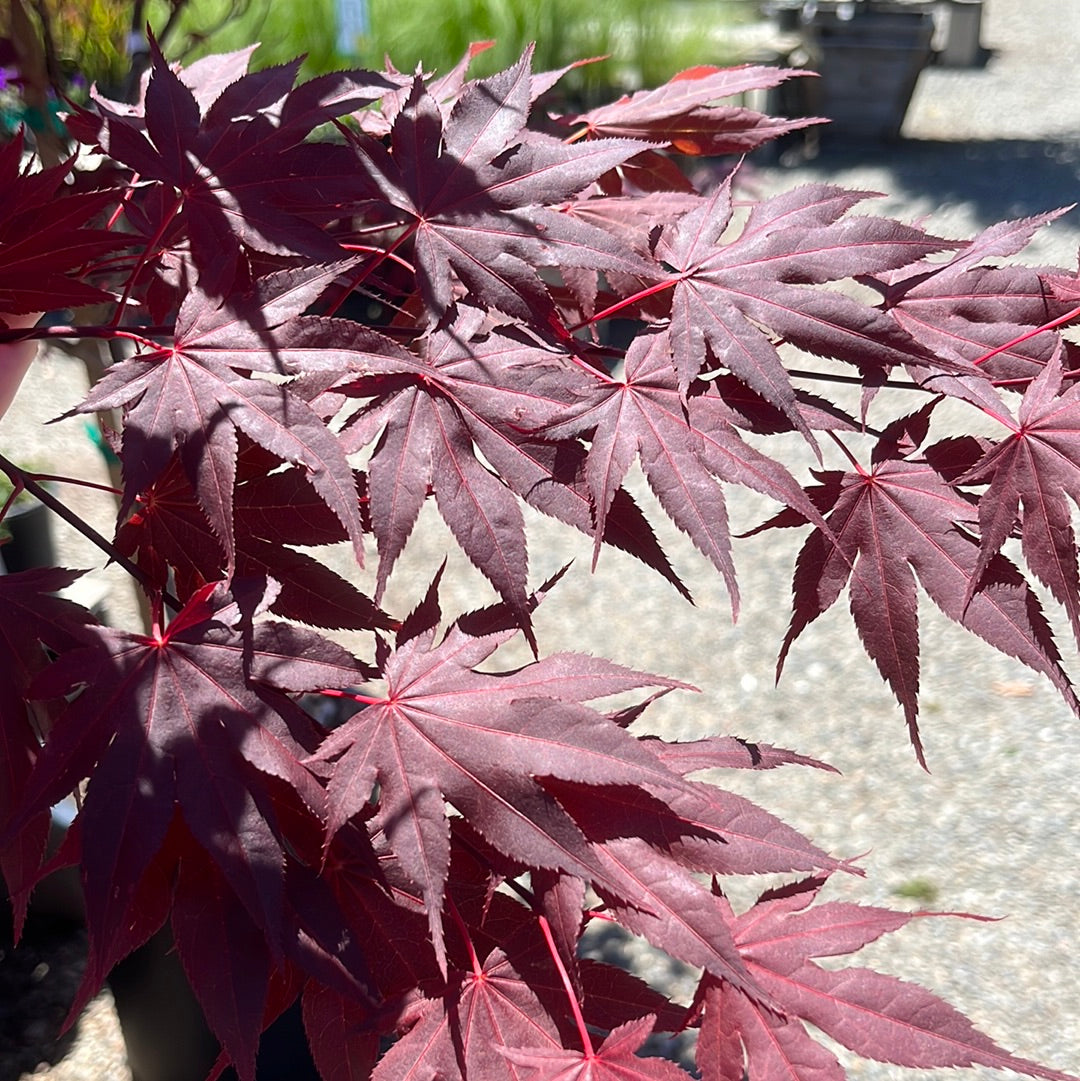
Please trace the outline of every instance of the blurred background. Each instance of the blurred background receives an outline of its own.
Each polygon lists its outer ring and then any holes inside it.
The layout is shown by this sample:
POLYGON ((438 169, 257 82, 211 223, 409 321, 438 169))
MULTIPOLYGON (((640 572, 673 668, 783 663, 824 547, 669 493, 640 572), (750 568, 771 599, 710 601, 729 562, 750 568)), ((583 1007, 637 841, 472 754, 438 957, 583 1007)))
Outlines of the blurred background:
POLYGON ((186 63, 208 53, 229 51, 262 41, 254 63, 261 67, 306 54, 305 76, 350 66, 381 68, 387 56, 399 70, 411 71, 422 62, 426 71, 445 71, 458 62, 472 42, 491 41, 494 47, 476 59, 472 71, 482 77, 515 62, 527 42, 536 42, 536 70, 555 69, 586 57, 610 56, 603 70, 588 69, 569 78, 575 90, 602 83, 632 87, 662 83, 674 72, 696 64, 736 62, 739 48, 729 31, 756 21, 760 5, 749 0, 605 0, 585 5, 577 0, 415 0, 307 0, 303 5, 270 0, 39 0, 12 0, 14 19, 20 6, 39 34, 44 26, 53 84, 78 96, 94 81, 109 97, 123 94, 134 59, 145 46, 143 30, 149 24, 170 58, 186 63))

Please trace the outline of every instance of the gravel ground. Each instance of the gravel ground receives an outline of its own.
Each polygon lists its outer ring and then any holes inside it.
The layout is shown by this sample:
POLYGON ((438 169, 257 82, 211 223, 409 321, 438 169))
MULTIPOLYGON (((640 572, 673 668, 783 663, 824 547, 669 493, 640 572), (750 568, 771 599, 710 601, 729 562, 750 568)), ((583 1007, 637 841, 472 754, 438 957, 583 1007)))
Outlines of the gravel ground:
MULTIPOLYGON (((1076 816, 1080 726, 1050 687, 924 606, 922 717, 930 774, 920 771, 907 744, 902 716, 859 646, 849 615, 838 608, 820 619, 793 650, 779 689, 773 690, 773 663, 786 626, 794 537, 779 532, 741 543, 736 551, 744 602, 734 626, 724 592, 684 539, 661 526, 662 538, 698 600, 690 609, 662 582, 643 579, 619 553, 605 552, 593 576, 580 537, 540 519, 529 536, 537 582, 572 556, 579 560, 537 615, 543 649, 581 648, 704 687, 700 695, 667 696, 645 721, 664 736, 687 738, 723 731, 825 757, 843 775, 791 770, 724 778, 725 783, 769 808, 838 855, 864 854, 865 880, 846 875, 829 884, 829 896, 897 907, 980 913, 1003 918, 994 924, 947 918, 921 921, 864 951, 859 960, 918 981, 944 995, 1008 1049, 1061 1070, 1080 1071, 1080 953, 1080 819, 1076 816)), ((885 149, 838 147, 797 168, 758 168, 757 182, 770 192, 815 179, 889 193, 878 209, 908 220, 927 217, 936 230, 964 237, 1003 218, 1029 215, 1074 202, 1080 189, 1080 95, 1075 86, 1075 49, 1080 37, 1080 7, 1069 0, 987 0, 982 41, 993 53, 985 69, 924 72, 900 142, 885 149)), ((74 363, 52 356, 0 430, 0 447, 27 455, 31 446, 62 470, 95 465, 77 423, 65 422, 43 434, 38 422, 62 411, 81 391, 74 363)), ((107 1077, 123 1081, 122 1048, 104 999, 82 1020, 66 1057, 34 1076, 79 1081, 107 1077)), ((451 544, 434 516, 423 519, 387 601, 404 609, 419 597, 423 575, 451 544)), ((1071 266, 1080 243, 1080 214, 1054 223, 1026 254, 1026 261, 1071 266)), ((452 553, 444 598, 447 611, 475 605, 486 593, 480 577, 452 553)), ((866 1062, 838 1052, 851 1077, 876 1081, 940 1078, 943 1074, 866 1062)), ((676 980, 685 977, 631 945, 618 946, 655 979, 676 980)), ((754 524, 768 511, 736 491, 730 502, 737 523, 754 524)), ((64 541, 65 559, 88 565, 94 554, 64 541)), ((0 1081, 34 1067, 9 1065, 0 1043, 0 1081)), ((1067 665, 1080 676, 1071 637, 1060 636, 1067 665)), ((761 883, 732 890, 736 902, 749 903, 761 883)), ((115 591, 109 604, 122 614, 131 604, 115 591)), ((48 1062, 49 1035, 42 1035, 40 1060, 48 1062)), ((1000 1075, 977 1069, 966 1075, 980 1080, 1000 1075)))

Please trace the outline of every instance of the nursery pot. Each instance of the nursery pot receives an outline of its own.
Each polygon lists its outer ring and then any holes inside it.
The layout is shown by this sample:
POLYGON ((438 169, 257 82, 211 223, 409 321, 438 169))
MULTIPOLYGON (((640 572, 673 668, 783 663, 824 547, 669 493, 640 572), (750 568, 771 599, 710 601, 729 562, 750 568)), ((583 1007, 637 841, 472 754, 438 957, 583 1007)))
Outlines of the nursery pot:
POLYGON ((878 139, 896 139, 899 133, 919 75, 931 60, 934 28, 933 3, 877 2, 818 5, 807 27, 821 78, 814 110, 834 122, 826 138, 833 135, 878 139))
POLYGON ((0 530, 10 534, 10 539, 0 547, 0 560, 7 572, 13 573, 39 567, 55 566, 56 560, 52 529, 52 512, 42 503, 36 501, 30 502, 16 502, 10 509, 0 525, 0 530))
MULTIPOLYGON (((108 978, 122 1032, 133 1081, 204 1081, 218 1055, 219 1046, 207 1024, 175 948, 171 932, 166 925, 112 970, 108 978)), ((283 1013, 263 1034, 259 1046, 256 1068, 256 1081, 320 1081, 309 1051, 298 1003, 283 1013)), ((222 1081, 237 1081, 236 1071, 230 1067, 221 1074, 222 1081)))

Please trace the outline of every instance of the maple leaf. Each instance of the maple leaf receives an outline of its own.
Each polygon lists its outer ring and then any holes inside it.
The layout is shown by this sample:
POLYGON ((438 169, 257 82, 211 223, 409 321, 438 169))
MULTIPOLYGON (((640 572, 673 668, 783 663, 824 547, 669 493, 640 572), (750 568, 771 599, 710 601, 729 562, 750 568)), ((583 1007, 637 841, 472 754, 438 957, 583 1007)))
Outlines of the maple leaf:
POLYGON ((908 264, 921 256, 956 245, 897 222, 878 216, 841 217, 870 194, 823 185, 808 185, 755 204, 735 239, 722 240, 732 218, 731 179, 730 175, 700 207, 663 232, 655 254, 677 273, 671 299, 671 340, 681 388, 685 390, 704 364, 706 344, 717 362, 789 417, 800 431, 810 434, 800 415, 789 377, 772 343, 760 327, 808 352, 845 361, 867 372, 903 363, 938 370, 950 364, 921 347, 882 312, 870 308, 838 292, 809 286, 908 264))
POLYGON ((242 246, 274 254, 302 254, 321 261, 339 258, 342 250, 321 227, 320 221, 339 216, 334 210, 345 194, 333 173, 348 172, 348 153, 341 147, 303 141, 317 125, 354 110, 394 88, 394 83, 370 72, 338 72, 293 87, 301 60, 243 75, 250 52, 233 53, 221 60, 208 58, 179 77, 151 41, 152 65, 142 108, 133 109, 96 97, 100 118, 84 112, 75 128, 84 141, 96 142, 114 158, 165 187, 167 194, 148 221, 131 220, 146 227, 154 245, 173 225, 180 225, 203 288, 212 293, 231 284, 242 246))
POLYGON ((957 478, 957 484, 990 483, 979 500, 980 552, 965 599, 969 602, 978 588, 983 574, 1019 522, 1023 551, 1027 563, 1067 613, 1076 639, 1080 643, 1080 576, 1070 500, 1080 504, 1080 443, 1080 388, 1074 383, 1063 391, 1060 348, 1028 387, 1018 412, 1018 423, 1010 435, 990 448, 964 476, 957 478))
POLYGON ((913 1067, 960 1067, 978 1065, 1011 1070, 1051 1081, 1071 1081, 1068 1075, 1010 1055, 985 1036, 966 1018, 928 990, 896 978, 860 968, 823 969, 813 959, 850 953, 919 917, 948 914, 899 912, 838 901, 812 906, 824 880, 810 879, 762 894, 753 906, 733 921, 733 935, 751 973, 782 1003, 783 1014, 770 1014, 733 989, 718 988, 709 976, 703 982, 706 1013, 698 1060, 707 1079, 734 1079, 741 1057, 736 1044, 744 1045, 749 1075, 766 1081, 808 1081, 823 1078, 840 1080, 844 1075, 832 1054, 817 1045, 802 1024, 804 1020, 863 1057, 913 1067), (700 1050, 720 1050, 723 1057, 717 1068, 710 1067, 700 1050))
MULTIPOLYGON (((282 585, 269 608, 275 614, 317 626, 354 629, 391 628, 394 621, 354 586, 317 559, 292 547, 330 545, 346 539, 344 527, 306 479, 302 467, 278 468, 274 457, 241 436, 234 493, 235 569, 239 578, 271 577, 282 585), (297 512, 286 516, 275 513, 287 505, 297 512)), ((226 569, 223 548, 215 539, 177 454, 162 474, 138 499, 135 513, 119 528, 115 541, 118 550, 136 560, 155 586, 164 589, 171 578, 179 599, 186 601, 197 589, 224 576, 226 569)))
POLYGON ((712 104, 721 99, 774 87, 791 78, 806 75, 808 71, 749 65, 723 69, 703 65, 679 73, 659 88, 639 91, 584 113, 557 117, 560 124, 571 126, 583 125, 588 138, 609 137, 635 138, 667 146, 682 155, 720 155, 744 153, 782 135, 823 121, 819 118, 780 119, 740 106, 712 104))
POLYGON ((87 265, 132 244, 131 238, 105 229, 86 228, 86 223, 120 197, 115 191, 107 190, 77 193, 65 189, 65 182, 73 172, 74 160, 35 172, 23 166, 24 142, 21 132, 0 147, 0 313, 20 314, 109 301, 111 294, 87 282, 87 265))
POLYGON ((572 418, 548 426, 543 433, 551 437, 588 431, 590 443, 586 472, 595 520, 594 565, 606 525, 608 512, 632 463, 638 458, 649 484, 667 514, 722 573, 732 599, 733 614, 738 611, 738 595, 725 500, 720 481, 733 481, 817 516, 803 491, 783 466, 748 445, 725 416, 718 414, 716 398, 699 392, 687 401, 681 393, 671 362, 668 335, 663 331, 637 335, 628 350, 621 380, 597 372, 577 394, 578 401, 563 410, 572 418))
MULTIPOLYGON (((808 490, 828 524, 832 538, 816 528, 798 554, 793 581, 793 613, 776 668, 779 674, 790 646, 805 628, 837 600, 850 579, 850 606, 861 641, 902 706, 916 754, 925 765, 918 729, 919 643, 915 576, 934 602, 946 614, 1001 651, 1050 678, 1072 710, 1080 712, 1080 706, 1037 598, 1014 564, 999 553, 983 559, 978 544, 966 530, 973 520, 973 507, 924 459, 891 456, 912 427, 924 435, 935 401, 916 415, 898 420, 882 434, 869 469, 857 464, 854 472, 813 471, 820 484, 808 490)), ((784 512, 758 529, 797 524, 797 514, 784 512)))
POLYGON ((408 238, 421 294, 433 323, 438 323, 458 298, 458 282, 482 305, 495 308, 510 316, 544 326, 555 320, 554 308, 537 271, 538 266, 582 266, 648 274, 649 264, 622 249, 606 231, 568 218, 548 207, 573 196, 607 171, 641 151, 641 145, 629 140, 600 140, 584 145, 567 145, 525 130, 531 98, 530 49, 517 64, 490 78, 466 86, 447 120, 418 75, 409 99, 393 121, 389 149, 372 139, 355 138, 354 148, 366 177, 363 196, 369 214, 400 228, 395 248, 408 238))
MULTIPOLYGON (((563 350, 502 328, 488 328, 481 312, 466 308, 453 326, 420 339, 414 352, 372 332, 352 331, 322 358, 343 373, 329 393, 369 399, 347 421, 339 439, 347 454, 373 445, 367 474, 372 525, 380 551, 376 596, 380 596, 428 495, 433 492, 439 511, 463 550, 517 612, 522 626, 528 634, 527 559, 523 517, 513 495, 586 533, 594 530, 589 497, 582 480, 584 459, 577 444, 545 442, 524 433, 553 419, 573 391, 564 385, 569 358, 563 350)), ((635 503, 624 493, 617 493, 602 539, 628 550, 685 592, 635 503)))
MULTIPOLYGON (((945 261, 921 262, 889 274, 868 275, 861 280, 882 293, 882 306, 907 333, 935 352, 976 362, 986 353, 1014 342, 981 365, 986 372, 1000 379, 1033 378, 1050 359, 1061 336, 1047 332, 1016 343, 1026 332, 1055 319, 1074 306, 1065 298, 1059 298, 1044 284, 1047 271, 1018 265, 989 262, 1014 255, 1030 241, 1036 230, 1064 214, 1064 209, 1030 218, 1000 223, 986 229, 945 261)), ((934 382, 935 389, 947 391, 950 383, 938 377, 934 382)), ((967 380, 967 394, 977 389, 967 380)))
MULTIPOLYGON (((474 440, 483 450, 495 442, 513 444, 504 433, 514 423, 521 424, 524 407, 534 407, 543 394, 540 385, 529 386, 530 373, 551 356, 536 344, 493 333, 478 339, 464 320, 450 330, 425 338, 422 358, 388 341, 371 343, 380 353, 364 353, 363 366, 391 377, 375 381, 353 380, 351 393, 378 392, 371 402, 353 417, 341 440, 344 451, 352 453, 378 437, 368 468, 371 515, 380 554, 377 595, 381 593, 431 488, 442 516, 466 554, 517 612, 527 628, 527 556, 524 541, 524 520, 512 491, 477 456, 474 440), (506 378, 507 371, 518 373, 513 380, 506 378)), ((499 459, 506 463, 506 447, 499 459)))
POLYGON ((433 625, 402 642, 382 665, 386 696, 366 698, 367 707, 329 735, 320 748, 315 760, 334 760, 327 791, 329 838, 374 797, 378 785, 379 822, 404 870, 422 891, 440 964, 446 965, 441 911, 451 848, 446 801, 464 815, 497 850, 535 866, 557 869, 589 879, 604 877, 577 825, 535 779, 546 775, 584 786, 650 781, 663 788, 678 788, 685 784, 610 720, 579 703, 648 684, 673 686, 677 683, 580 655, 559 653, 516 671, 492 674, 475 670, 517 631, 513 630, 473 637, 454 625, 437 645, 433 625), (516 764, 512 774, 503 766, 509 757, 516 764))
POLYGON ((320 416, 287 386, 259 376, 282 373, 272 330, 305 306, 337 270, 318 267, 298 275, 287 272, 262 281, 245 297, 216 303, 197 286, 185 298, 177 318, 172 344, 151 349, 112 366, 74 413, 126 406, 123 438, 125 486, 120 513, 122 518, 138 494, 148 489, 166 469, 173 451, 178 450, 189 479, 200 493, 200 506, 224 549, 230 572, 236 565, 233 512, 239 431, 283 461, 303 465, 306 477, 345 528, 359 562, 363 562, 363 532, 354 477, 341 445, 320 416))
POLYGON ((297 691, 362 678, 363 669, 344 651, 309 631, 261 624, 254 638, 240 607, 251 612, 260 593, 248 586, 241 605, 212 584, 198 591, 160 636, 150 637, 99 627, 93 643, 66 652, 36 678, 30 693, 44 699, 80 690, 56 722, 37 758, 23 802, 26 815, 57 801, 90 776, 79 821, 98 841, 82 850, 87 922, 95 941, 127 940, 124 928, 139 883, 167 834, 177 803, 193 837, 206 849, 250 918, 272 942, 282 937, 284 838, 273 806, 283 798, 273 787, 274 779, 285 782, 314 814, 324 806, 323 789, 299 762, 310 752, 311 721, 282 696, 271 697, 256 680, 297 691))

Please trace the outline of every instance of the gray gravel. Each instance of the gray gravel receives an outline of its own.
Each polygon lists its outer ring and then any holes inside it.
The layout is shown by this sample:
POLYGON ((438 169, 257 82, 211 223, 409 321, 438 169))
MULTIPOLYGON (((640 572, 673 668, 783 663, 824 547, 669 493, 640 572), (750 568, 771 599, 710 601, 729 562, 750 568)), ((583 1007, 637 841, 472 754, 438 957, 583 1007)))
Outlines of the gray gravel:
MULTIPOLYGON (((1080 725, 1049 686, 923 605, 923 732, 931 773, 919 770, 906 740, 903 718, 860 646, 849 615, 839 606, 819 620, 792 651, 780 688, 773 690, 773 664, 788 618, 789 582, 797 538, 782 531, 737 544, 743 610, 734 626, 721 585, 686 540, 662 523, 658 530, 698 601, 690 609, 663 583, 640 575, 630 559, 605 550, 595 575, 588 572, 588 544, 555 523, 530 519, 530 545, 536 582, 573 557, 576 564, 537 615, 542 649, 582 649, 691 682, 703 692, 668 696, 653 707, 643 723, 667 737, 690 738, 720 731, 786 746, 829 760, 843 776, 791 769, 723 778, 725 783, 772 810, 839 856, 864 856, 865 879, 838 875, 827 896, 901 907, 979 913, 1003 918, 996 924, 951 918, 921 920, 863 952, 859 961, 920 981, 958 1006, 1008 1049, 1061 1070, 1080 1071, 1080 903, 1080 819, 1077 815, 1080 725)), ((880 208, 907 220, 928 217, 936 230, 964 237, 1002 218, 1028 215, 1074 202, 1080 189, 1080 94, 1075 86, 1080 7, 1071 0, 988 0, 982 40, 994 53, 984 70, 924 72, 900 144, 884 149, 839 150, 793 169, 760 169, 759 181, 767 191, 819 179, 889 193, 880 208)), ((0 429, 0 448, 25 454, 31 446, 66 470, 88 454, 69 421, 70 444, 32 422, 56 414, 80 392, 72 362, 52 359, 0 429)), ((434 514, 425 517, 391 586, 388 603, 401 610, 414 603, 434 562, 450 551, 444 602, 448 612, 478 604, 488 595, 483 580, 460 558, 434 514)), ((1073 214, 1049 228, 1027 255, 1027 261, 1071 266, 1080 242, 1080 215, 1073 214)), ((880 1081, 943 1076, 860 1060, 837 1051, 852 1077, 880 1081)), ((753 524, 772 511, 737 491, 730 498, 736 524, 753 524)), ((1075 647, 1064 628, 1060 638, 1068 667, 1080 678, 1075 647)), ((732 884, 735 901, 748 904, 763 883, 732 884)), ((630 952, 659 979, 679 978, 635 949, 630 952)), ((95 556, 81 547, 72 558, 84 565, 95 556)), ((1002 1076, 979 1068, 966 1075, 978 1079, 1002 1076)))

